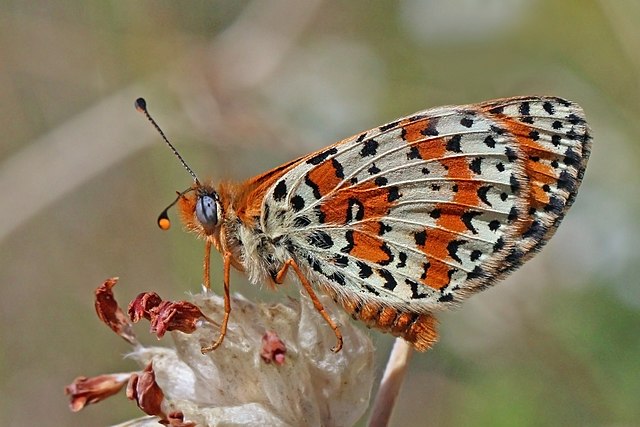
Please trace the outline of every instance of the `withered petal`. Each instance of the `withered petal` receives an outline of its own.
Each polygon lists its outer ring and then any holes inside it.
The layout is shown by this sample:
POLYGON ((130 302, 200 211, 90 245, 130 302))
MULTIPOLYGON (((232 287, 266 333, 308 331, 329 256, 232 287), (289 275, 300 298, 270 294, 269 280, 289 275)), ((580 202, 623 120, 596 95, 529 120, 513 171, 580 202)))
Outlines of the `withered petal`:
POLYGON ((137 339, 133 331, 131 324, 124 313, 120 308, 113 294, 112 289, 118 282, 118 277, 113 277, 108 279, 100 286, 95 291, 95 307, 98 317, 117 334, 128 342, 133 345, 137 345, 137 339))
POLYGON ((133 397, 140 409, 149 415, 158 416, 166 420, 166 416, 162 410, 161 405, 164 398, 164 393, 155 380, 155 372, 154 374, 152 363, 149 363, 145 369, 139 374, 135 380, 128 384, 127 393, 132 392, 133 397))
POLYGON ((282 365, 285 361, 286 347, 284 343, 274 331, 267 331, 262 338, 262 347, 260 353, 261 358, 265 363, 269 363, 273 362, 278 365, 282 365))
POLYGON ((195 304, 184 301, 172 302, 168 301, 164 301, 151 312, 151 332, 156 334, 160 338, 168 331, 180 331, 187 334, 193 333, 196 329, 198 321, 202 318, 208 319, 195 304))
POLYGON ((197 425, 192 422, 184 422, 184 414, 180 411, 175 411, 167 414, 167 421, 171 427, 194 427, 197 425))
POLYGON ((74 412, 78 412, 89 404, 93 404, 101 401, 119 392, 130 379, 133 374, 111 374, 101 375, 94 377, 78 377, 69 385, 65 387, 65 394, 70 396, 70 409, 74 412))
POLYGON ((130 318, 134 323, 138 322, 141 318, 151 319, 151 311, 161 304, 162 300, 156 292, 142 292, 135 299, 131 301, 128 307, 128 313, 130 318))

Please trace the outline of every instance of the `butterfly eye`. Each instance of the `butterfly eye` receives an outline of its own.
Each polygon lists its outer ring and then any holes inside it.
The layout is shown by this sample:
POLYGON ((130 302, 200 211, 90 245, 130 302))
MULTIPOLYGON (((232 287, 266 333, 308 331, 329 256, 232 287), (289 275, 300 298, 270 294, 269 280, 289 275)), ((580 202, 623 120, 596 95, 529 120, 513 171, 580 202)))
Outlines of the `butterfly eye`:
POLYGON ((196 210, 196 216, 200 223, 206 228, 210 228, 216 226, 218 223, 218 215, 219 205, 216 197, 211 195, 206 194, 198 197, 195 212, 196 210))

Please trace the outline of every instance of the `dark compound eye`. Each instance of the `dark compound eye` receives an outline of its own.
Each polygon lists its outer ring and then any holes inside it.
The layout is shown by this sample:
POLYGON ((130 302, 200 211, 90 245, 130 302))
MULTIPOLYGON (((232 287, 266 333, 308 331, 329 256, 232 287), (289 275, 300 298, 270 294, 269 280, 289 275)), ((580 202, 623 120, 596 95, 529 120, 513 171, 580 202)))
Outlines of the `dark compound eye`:
POLYGON ((218 203, 215 198, 209 195, 203 195, 199 197, 196 206, 196 217, 205 228, 209 228, 217 225, 218 221, 218 203))

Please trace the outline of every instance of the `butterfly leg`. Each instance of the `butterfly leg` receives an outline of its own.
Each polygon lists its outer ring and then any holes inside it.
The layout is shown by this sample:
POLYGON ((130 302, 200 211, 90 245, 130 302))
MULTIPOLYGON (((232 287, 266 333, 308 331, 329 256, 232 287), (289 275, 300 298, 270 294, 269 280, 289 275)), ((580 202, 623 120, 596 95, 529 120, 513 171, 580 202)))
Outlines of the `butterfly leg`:
POLYGON ((205 243, 205 252, 203 266, 203 286, 208 290, 210 290, 210 264, 211 246, 212 246, 211 242, 208 238, 205 243))
POLYGON ((320 301, 314 291, 311 284, 303 274, 298 265, 293 259, 289 259, 277 274, 275 280, 277 284, 282 284, 290 266, 292 267, 313 303, 315 308, 334 331, 337 341, 336 346, 332 348, 332 352, 338 352, 341 350, 343 343, 343 339, 342 334, 338 326, 328 314, 320 301))
POLYGON ((223 255, 224 283, 224 315, 221 327, 220 328, 220 334, 216 341, 209 346, 202 347, 200 351, 204 354, 214 350, 222 343, 226 335, 227 327, 231 309, 230 294, 229 290, 231 258, 231 253, 228 252, 223 255))

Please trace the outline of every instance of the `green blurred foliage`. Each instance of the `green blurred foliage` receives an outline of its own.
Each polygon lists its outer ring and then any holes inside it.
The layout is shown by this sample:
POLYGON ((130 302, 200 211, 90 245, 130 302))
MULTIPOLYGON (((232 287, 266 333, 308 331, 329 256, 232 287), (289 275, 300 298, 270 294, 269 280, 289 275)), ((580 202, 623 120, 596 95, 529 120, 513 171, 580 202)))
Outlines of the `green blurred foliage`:
MULTIPOLYGON (((495 97, 530 94, 553 94, 575 100, 584 107, 596 140, 580 196, 556 236, 543 252, 505 282, 471 299, 461 310, 441 316, 442 340, 432 352, 415 356, 391 424, 417 426, 638 425, 640 418, 640 318, 638 197, 640 89, 640 7, 635 1, 521 0, 510 2, 472 0, 440 1, 247 1, 25 2, 4 0, 0 12, 0 184, 3 196, 0 223, 0 395, 1 425, 107 425, 140 415, 122 395, 73 415, 61 390, 76 376, 136 369, 121 357, 129 348, 100 324, 93 312, 93 289, 109 275, 122 277, 115 294, 123 304, 140 292, 152 289, 173 300, 200 286, 202 245, 176 227, 166 234, 156 230, 155 217, 190 178, 133 109, 133 100, 141 94, 195 171, 214 179, 243 179, 339 139, 421 109, 438 105, 477 102, 495 97)), ((233 289, 255 299, 274 300, 298 292, 293 286, 276 293, 251 288, 239 275, 234 275, 233 289)), ((383 367, 392 338, 372 332, 379 348, 378 365, 383 367)), ((144 325, 137 329, 149 344, 144 325)), ((212 277, 221 277, 217 263, 212 277)))

